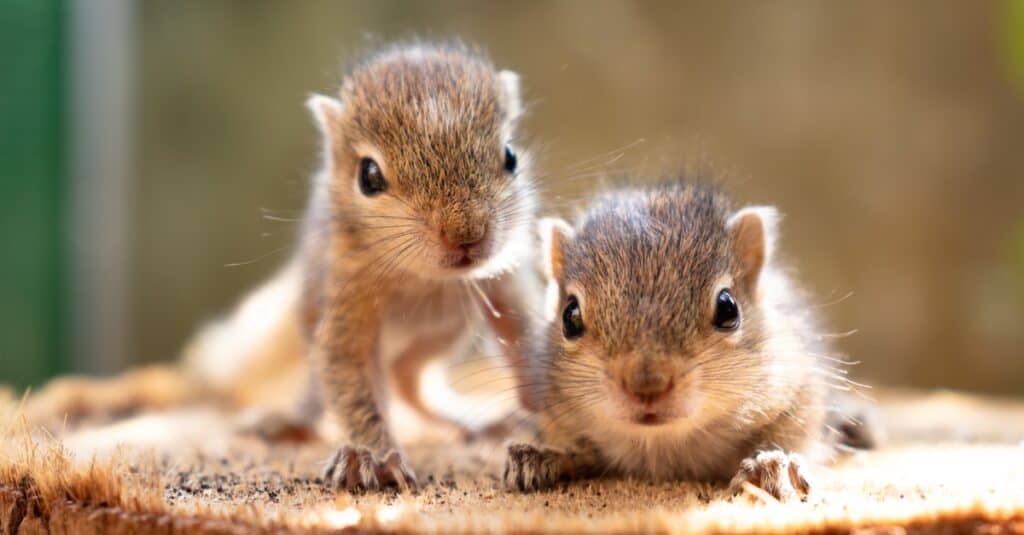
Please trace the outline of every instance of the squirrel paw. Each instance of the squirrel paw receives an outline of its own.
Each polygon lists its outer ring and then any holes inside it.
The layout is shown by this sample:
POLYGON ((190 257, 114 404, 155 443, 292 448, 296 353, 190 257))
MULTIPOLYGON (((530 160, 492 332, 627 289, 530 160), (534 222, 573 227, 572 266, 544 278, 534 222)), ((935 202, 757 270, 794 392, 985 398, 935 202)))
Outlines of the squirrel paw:
POLYGON ((313 421, 282 412, 270 410, 254 409, 243 413, 237 424, 237 431, 243 434, 256 436, 266 441, 273 442, 289 441, 294 442, 306 442, 312 440, 316 434, 313 421))
POLYGON ((747 458, 742 461, 738 472, 731 481, 729 488, 731 493, 738 494, 742 489, 743 482, 748 482, 758 487, 780 501, 785 502, 804 498, 809 494, 811 487, 807 477, 802 458, 798 455, 778 450, 759 451, 753 456, 747 458))
POLYGON ((377 490, 390 486, 396 487, 401 491, 415 490, 417 486, 415 476, 399 453, 392 450, 381 459, 373 455, 368 449, 361 447, 343 446, 331 457, 324 472, 323 479, 326 485, 333 489, 360 490, 377 490))
POLYGON ((524 492, 538 491, 550 488, 561 479, 561 465, 564 453, 548 448, 539 448, 525 444, 513 444, 508 447, 508 456, 506 462, 503 479, 507 488, 524 492))

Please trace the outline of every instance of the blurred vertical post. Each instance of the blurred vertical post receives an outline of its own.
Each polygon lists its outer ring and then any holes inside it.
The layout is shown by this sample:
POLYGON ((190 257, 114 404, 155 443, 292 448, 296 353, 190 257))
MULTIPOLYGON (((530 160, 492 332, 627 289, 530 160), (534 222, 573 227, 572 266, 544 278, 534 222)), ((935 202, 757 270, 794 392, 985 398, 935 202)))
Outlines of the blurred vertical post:
POLYGON ((128 0, 69 0, 70 15, 71 103, 70 147, 71 151, 71 225, 69 234, 72 259, 70 312, 71 316, 72 366, 75 371, 89 373, 108 373, 119 370, 127 361, 126 334, 132 326, 127 307, 131 276, 127 265, 131 236, 131 159, 133 139, 135 33, 134 3, 128 0))

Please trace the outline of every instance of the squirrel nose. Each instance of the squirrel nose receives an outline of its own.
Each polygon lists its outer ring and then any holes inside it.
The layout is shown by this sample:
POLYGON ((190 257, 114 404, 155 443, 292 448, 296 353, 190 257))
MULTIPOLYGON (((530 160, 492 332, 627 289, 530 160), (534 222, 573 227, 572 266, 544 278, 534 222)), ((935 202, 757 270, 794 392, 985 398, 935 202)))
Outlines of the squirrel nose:
POLYGON ((656 373, 637 373, 623 380, 623 388, 628 395, 638 402, 645 404, 653 404, 668 397, 674 386, 674 382, 672 378, 664 374, 656 373))
POLYGON ((483 241, 486 233, 486 227, 482 226, 474 227, 444 227, 440 233, 440 240, 443 246, 452 250, 467 250, 477 245, 483 241))

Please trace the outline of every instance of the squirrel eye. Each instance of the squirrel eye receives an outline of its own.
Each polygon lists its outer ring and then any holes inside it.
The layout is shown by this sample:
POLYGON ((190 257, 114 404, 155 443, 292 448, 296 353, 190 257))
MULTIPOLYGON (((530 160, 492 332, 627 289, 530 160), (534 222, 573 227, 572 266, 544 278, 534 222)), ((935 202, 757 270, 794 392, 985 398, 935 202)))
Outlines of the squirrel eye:
POLYGON ((563 326, 563 334, 566 339, 575 339, 580 337, 584 332, 584 328, 582 315, 577 298, 571 294, 567 300, 567 302, 562 314, 563 326))
POLYGON ((740 317, 739 305, 731 294, 728 289, 723 289, 719 293, 716 299, 715 311, 713 320, 713 324, 715 328, 721 331, 732 331, 739 327, 740 317))
POLYGON ((516 172, 517 166, 517 156, 513 151, 510 145, 505 145, 505 155, 504 168, 507 172, 512 173, 516 172))
POLYGON ((360 161, 359 180, 360 191, 366 196, 374 196, 386 190, 387 188, 387 183, 382 173, 378 164, 371 158, 364 158, 360 161))

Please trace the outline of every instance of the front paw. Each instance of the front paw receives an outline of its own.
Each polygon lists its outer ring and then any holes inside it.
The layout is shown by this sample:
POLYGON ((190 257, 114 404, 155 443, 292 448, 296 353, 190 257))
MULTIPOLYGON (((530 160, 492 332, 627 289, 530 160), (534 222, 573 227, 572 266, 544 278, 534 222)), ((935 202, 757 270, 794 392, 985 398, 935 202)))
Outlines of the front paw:
POLYGON ((402 491, 415 490, 418 484, 412 471, 398 452, 390 451, 381 460, 367 449, 362 447, 343 446, 329 460, 323 476, 325 484, 334 489, 357 490, 376 490, 393 485, 402 491))
POLYGON ((549 489, 561 479, 564 453, 548 448, 538 448, 525 444, 514 444, 509 446, 503 479, 507 488, 520 491, 527 492, 549 489))
POLYGON ((750 483, 758 487, 780 501, 792 501, 805 497, 809 494, 811 487, 807 477, 802 458, 798 455, 778 450, 759 451, 753 456, 742 461, 738 472, 730 483, 730 491, 734 494, 738 494, 742 489, 744 483, 750 483))

